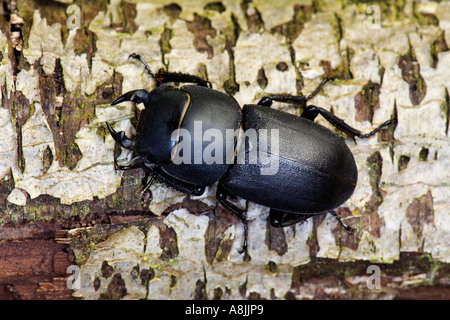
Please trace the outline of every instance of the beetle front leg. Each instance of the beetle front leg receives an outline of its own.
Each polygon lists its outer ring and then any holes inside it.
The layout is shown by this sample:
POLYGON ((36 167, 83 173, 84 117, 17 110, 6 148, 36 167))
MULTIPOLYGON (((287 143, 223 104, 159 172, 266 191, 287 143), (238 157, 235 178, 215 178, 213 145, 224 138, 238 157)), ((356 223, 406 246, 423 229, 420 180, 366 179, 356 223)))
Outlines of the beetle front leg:
POLYGON ((121 170, 125 171, 126 170, 130 170, 140 168, 146 168, 145 162, 141 160, 141 159, 137 157, 132 159, 129 164, 125 165, 122 165, 118 164, 117 159, 118 158, 114 157, 114 166, 115 170, 121 170))
POLYGON ((191 184, 184 182, 173 177, 169 175, 158 166, 151 169, 154 175, 155 174, 157 179, 165 183, 183 193, 190 194, 195 196, 199 196, 203 194, 205 190, 205 187, 191 184))
POLYGON ((178 73, 166 72, 161 70, 160 69, 158 73, 154 74, 151 70, 148 65, 142 57, 138 54, 132 53, 129 57, 137 59, 143 63, 147 72, 148 72, 150 76, 160 83, 176 82, 185 83, 194 83, 207 88, 212 88, 211 82, 203 79, 197 76, 182 73, 178 73))

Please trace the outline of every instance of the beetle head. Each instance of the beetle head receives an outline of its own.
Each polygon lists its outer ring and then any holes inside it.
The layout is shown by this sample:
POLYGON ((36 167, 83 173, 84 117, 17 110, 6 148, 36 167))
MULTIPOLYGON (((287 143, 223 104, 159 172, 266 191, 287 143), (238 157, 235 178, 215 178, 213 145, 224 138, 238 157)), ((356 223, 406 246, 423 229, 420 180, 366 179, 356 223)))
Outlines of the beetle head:
MULTIPOLYGON (((126 93, 121 96, 111 103, 111 105, 116 105, 126 101, 130 101, 136 103, 146 103, 150 94, 145 90, 134 90, 126 93)), ((111 135, 116 142, 122 147, 130 150, 135 148, 135 142, 127 137, 123 131, 117 133, 107 122, 106 124, 108 129, 111 135)))

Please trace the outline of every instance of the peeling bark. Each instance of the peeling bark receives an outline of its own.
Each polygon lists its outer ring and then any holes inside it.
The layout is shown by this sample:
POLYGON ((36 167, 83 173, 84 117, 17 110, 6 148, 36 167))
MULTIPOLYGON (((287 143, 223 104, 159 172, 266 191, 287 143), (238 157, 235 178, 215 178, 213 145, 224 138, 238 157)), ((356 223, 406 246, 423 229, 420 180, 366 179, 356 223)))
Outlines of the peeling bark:
MULTIPOLYGON (((381 299, 450 298, 450 238, 448 234, 448 194, 450 158, 448 147, 450 108, 447 80, 450 66, 448 2, 384 1, 376 3, 380 11, 380 28, 369 28, 368 1, 313 1, 307 5, 288 1, 268 5, 263 1, 149 3, 145 1, 74 1, 80 12, 67 12, 68 5, 57 1, 5 1, 0 11, 0 84, 1 90, 0 125, 0 299, 69 299, 74 297, 94 299, 381 299), (368 140, 346 141, 355 156, 360 180, 353 196, 335 211, 356 230, 350 235, 329 215, 316 215, 302 223, 279 230, 268 223, 268 208, 249 204, 249 254, 239 255, 243 233, 241 220, 216 204, 214 184, 200 197, 187 197, 157 181, 145 197, 138 197, 146 171, 138 168, 121 173, 113 171, 114 154, 124 163, 133 157, 115 147, 104 122, 108 122, 133 137, 138 111, 129 104, 109 106, 122 92, 142 88, 149 90, 155 85, 141 65, 127 60, 132 51, 142 55, 152 69, 191 73, 211 81, 214 88, 232 95, 240 104, 255 104, 261 96, 274 93, 309 94, 323 78, 334 78, 309 103, 328 109, 352 126, 365 132, 391 117, 396 122, 368 140), (84 288, 68 289, 69 265, 78 265, 84 288), (380 288, 369 288, 369 266, 380 268, 380 288), (68 20, 79 22, 75 29, 68 20)), ((300 110, 276 103, 272 107, 297 114, 300 110)), ((336 130, 318 116, 316 122, 336 130)))

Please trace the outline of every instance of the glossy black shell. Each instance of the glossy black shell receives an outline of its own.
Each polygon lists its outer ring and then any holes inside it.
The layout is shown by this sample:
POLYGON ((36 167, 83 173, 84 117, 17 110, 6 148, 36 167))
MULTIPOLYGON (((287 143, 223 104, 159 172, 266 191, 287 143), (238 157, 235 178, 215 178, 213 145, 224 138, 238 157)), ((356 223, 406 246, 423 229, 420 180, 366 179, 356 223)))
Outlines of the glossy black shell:
MULTIPOLYGON (((229 169, 232 159, 227 159, 225 151, 221 163, 206 164, 203 158, 197 164, 194 158, 196 147, 201 146, 202 153, 210 142, 203 140, 203 134, 210 129, 219 130, 225 138, 227 129, 237 130, 240 126, 242 117, 241 108, 234 98, 216 90, 194 85, 187 85, 179 89, 168 86, 162 86, 150 92, 148 100, 145 104, 145 109, 140 113, 135 140, 135 150, 137 154, 145 159, 150 163, 158 164, 165 173, 178 180, 197 186, 208 186, 219 180, 229 169), (179 141, 173 138, 173 132, 178 129, 184 129, 191 134, 191 159, 190 163, 175 164, 171 162, 173 156, 172 152, 179 141), (201 130, 200 135, 194 135, 194 127, 196 123, 201 123, 201 130)), ((223 138, 223 150, 226 150, 226 140, 223 138)))
MULTIPOLYGON (((269 166, 259 163, 253 164, 249 163, 233 165, 219 183, 228 193, 271 208, 296 213, 321 213, 335 208, 342 204, 353 194, 357 181, 357 168, 352 154, 345 142, 333 132, 322 126, 309 120, 267 107, 252 105, 245 105, 243 109, 243 130, 253 129, 257 131, 264 129, 278 129, 279 137, 278 154, 268 138, 268 152, 278 163, 278 171, 271 175, 261 175, 261 169, 269 166)), ((251 148, 258 147, 247 145, 245 152, 249 153, 251 148)))

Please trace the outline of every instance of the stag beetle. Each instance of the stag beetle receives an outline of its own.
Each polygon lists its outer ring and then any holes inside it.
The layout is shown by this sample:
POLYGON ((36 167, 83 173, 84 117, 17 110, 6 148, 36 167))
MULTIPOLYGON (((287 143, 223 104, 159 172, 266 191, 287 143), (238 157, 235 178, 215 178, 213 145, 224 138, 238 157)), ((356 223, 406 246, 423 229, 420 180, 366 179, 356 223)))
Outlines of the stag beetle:
POLYGON ((116 168, 123 170, 139 167, 146 167, 152 172, 143 191, 148 189, 155 178, 187 194, 202 195, 206 187, 218 181, 216 197, 222 206, 242 219, 244 226, 244 238, 241 252, 246 251, 248 232, 245 211, 230 201, 228 197, 239 197, 270 208, 270 223, 276 227, 285 227, 304 220, 311 216, 328 212, 335 216, 350 233, 352 228, 339 219, 334 209, 343 204, 352 194, 357 184, 357 169, 353 155, 343 139, 328 129, 313 121, 320 114, 330 123, 353 139, 370 137, 394 120, 388 120, 369 133, 364 135, 327 110, 313 105, 306 106, 307 102, 316 95, 328 79, 324 79, 314 92, 308 96, 278 95, 266 95, 255 105, 244 105, 242 109, 233 97, 213 89, 210 82, 188 74, 166 72, 162 70, 154 74, 140 55, 133 54, 129 56, 141 61, 151 77, 159 83, 158 87, 150 92, 143 90, 136 90, 125 93, 111 104, 115 105, 127 101, 144 104, 145 108, 140 112, 135 137, 130 140, 123 131, 117 132, 107 123, 109 131, 115 141, 122 147, 133 151, 137 160, 125 166, 118 166, 115 158, 116 168), (297 105, 306 105, 300 117, 270 108, 273 101, 297 105), (178 88, 168 85, 167 82, 192 83, 178 88), (271 131, 271 139, 266 135, 271 131))

